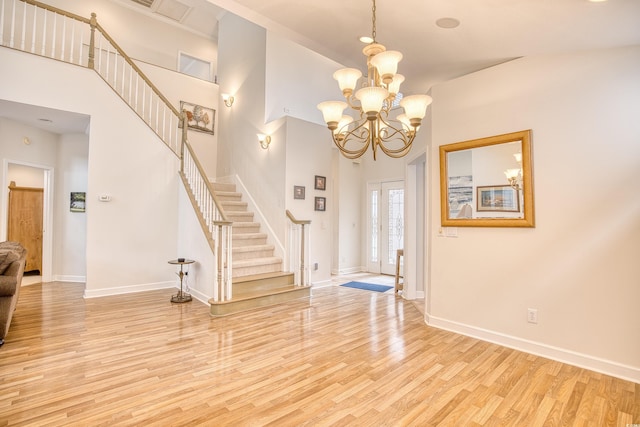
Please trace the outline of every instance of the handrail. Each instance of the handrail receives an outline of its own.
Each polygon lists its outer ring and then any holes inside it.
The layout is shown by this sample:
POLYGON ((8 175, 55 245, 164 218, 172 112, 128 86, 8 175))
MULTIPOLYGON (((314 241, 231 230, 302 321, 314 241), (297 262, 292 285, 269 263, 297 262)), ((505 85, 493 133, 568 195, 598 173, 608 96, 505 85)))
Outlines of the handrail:
POLYGON ((311 223, 311 220, 297 220, 289 210, 286 210, 286 214, 289 219, 290 219, 292 223, 299 225, 307 225, 311 223))
MULTIPOLYGON (((96 20, 96 27, 102 34, 105 39, 107 39, 118 52, 143 80, 154 92, 170 109, 178 117, 182 116, 180 113, 171 103, 159 90, 146 76, 142 71, 122 49, 108 33, 104 29, 96 20)), ((96 13, 92 13, 92 17, 96 17, 96 13)))
MULTIPOLYGON (((227 217, 225 212, 215 192, 211 183, 208 179, 204 179, 204 184, 208 192, 211 196, 220 214, 219 222, 224 222, 229 224, 233 223, 227 217)), ((204 169, 196 156, 194 151, 190 144, 186 140, 183 145, 187 150, 193 162, 196 169, 201 177, 206 177, 204 169)), ((183 173, 185 169, 184 160, 184 155, 183 157, 181 170, 183 173)))

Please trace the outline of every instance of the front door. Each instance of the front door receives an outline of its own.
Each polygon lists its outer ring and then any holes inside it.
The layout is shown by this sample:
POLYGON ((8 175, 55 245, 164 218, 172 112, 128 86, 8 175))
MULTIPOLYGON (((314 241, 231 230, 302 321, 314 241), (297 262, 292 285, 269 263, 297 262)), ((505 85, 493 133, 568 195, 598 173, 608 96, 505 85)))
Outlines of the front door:
POLYGON ((404 181, 388 181, 390 182, 368 183, 368 213, 367 252, 368 262, 368 272, 395 275, 396 270, 396 258, 397 250, 403 248, 404 226, 404 181))

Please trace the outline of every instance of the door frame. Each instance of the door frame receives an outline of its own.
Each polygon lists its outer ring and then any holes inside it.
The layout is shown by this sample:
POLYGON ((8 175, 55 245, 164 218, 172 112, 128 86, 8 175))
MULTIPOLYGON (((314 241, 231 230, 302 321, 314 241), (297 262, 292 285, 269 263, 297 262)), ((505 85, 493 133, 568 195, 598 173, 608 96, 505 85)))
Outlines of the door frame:
POLYGON ((4 159, 2 171, 2 186, 3 190, 0 198, 2 208, 0 214, 0 241, 7 240, 8 216, 8 169, 10 164, 25 166, 36 168, 43 170, 43 211, 42 270, 41 272, 42 282, 48 282, 52 281, 53 227, 53 208, 54 168, 53 166, 15 160, 4 159))
POLYGON ((410 300, 415 299, 425 299, 428 294, 428 276, 429 268, 427 255, 428 251, 427 239, 428 233, 427 186, 426 153, 422 152, 407 162, 405 184, 405 239, 403 282, 403 297, 410 300))

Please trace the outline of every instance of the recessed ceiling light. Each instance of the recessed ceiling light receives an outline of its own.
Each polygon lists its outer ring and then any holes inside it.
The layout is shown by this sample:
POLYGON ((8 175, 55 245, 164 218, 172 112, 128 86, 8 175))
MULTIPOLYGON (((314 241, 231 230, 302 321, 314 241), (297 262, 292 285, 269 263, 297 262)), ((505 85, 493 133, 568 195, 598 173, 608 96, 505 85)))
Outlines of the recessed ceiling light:
POLYGON ((587 1, 596 3, 599 2, 604 2, 608 0, 589 0, 587 1))
POLYGON ((441 18, 436 21, 436 25, 441 28, 444 28, 449 29, 458 27, 460 25, 460 21, 454 18, 446 17, 442 18, 441 18))
POLYGON ((369 44, 373 42, 374 41, 373 38, 372 38, 368 36, 361 36, 359 39, 362 43, 369 44))

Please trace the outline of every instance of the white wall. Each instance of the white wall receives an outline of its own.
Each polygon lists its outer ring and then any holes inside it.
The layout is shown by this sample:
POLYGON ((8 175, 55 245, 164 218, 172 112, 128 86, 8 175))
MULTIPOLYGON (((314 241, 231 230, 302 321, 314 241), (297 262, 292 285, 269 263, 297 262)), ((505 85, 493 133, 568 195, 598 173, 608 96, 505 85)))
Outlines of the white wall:
POLYGON ((268 123, 264 123, 265 93, 265 56, 266 30, 232 14, 226 13, 219 22, 219 80, 222 93, 234 93, 235 101, 231 108, 225 107, 221 114, 220 121, 225 124, 220 130, 217 170, 218 177, 238 176, 241 180, 275 233, 280 242, 284 242, 286 225, 285 206, 286 130, 285 121, 281 120, 268 123), (271 134, 272 142, 268 149, 261 149, 257 139, 256 133, 271 134))
POLYGON ((84 134, 66 134, 60 136, 60 142, 58 146, 56 168, 58 172, 53 179, 55 184, 54 199, 53 274, 55 280, 84 282, 86 278, 86 244, 87 212, 70 212, 70 192, 87 192, 88 180, 88 166, 89 136, 84 134))
POLYGON ((149 64, 137 62, 143 73, 147 76, 174 107, 179 110, 182 101, 211 108, 215 111, 214 126, 214 134, 206 133, 188 129, 187 137, 208 177, 212 179, 216 177, 216 171, 219 125, 219 105, 225 106, 220 103, 219 88, 217 84, 212 83, 149 64))
POLYGON ((44 188, 44 174, 42 169, 18 164, 9 163, 7 173, 7 183, 15 182, 18 187, 44 188))
POLYGON ((163 22, 154 19, 139 11, 144 9, 132 3, 130 8, 111 0, 47 0, 45 3, 90 19, 92 11, 96 13, 98 22, 126 53, 130 58, 149 63, 172 70, 178 70, 178 52, 182 51, 200 59, 212 61, 214 67, 213 74, 216 75, 216 65, 217 47, 215 41, 181 28, 177 25, 171 25, 171 20, 167 18, 163 22))
POLYGON ((80 112, 91 116, 88 162, 87 200, 86 295, 95 296, 169 286, 173 286, 173 269, 166 261, 176 257, 177 239, 177 180, 178 159, 93 71, 7 49, 0 49, 0 80, 14 82, 10 85, 0 85, 0 98, 27 104, 39 105, 65 111, 80 112), (102 194, 113 196, 110 203, 98 202, 98 196, 102 194))
POLYGON ((326 127, 322 114, 317 108, 317 104, 323 101, 344 99, 336 81, 332 78, 333 72, 345 67, 289 40, 283 38, 269 31, 266 40, 266 62, 265 71, 266 75, 265 116, 265 121, 269 122, 285 116, 289 116, 312 122, 326 127))
POLYGON ((290 210, 295 217, 302 220, 311 220, 310 231, 310 281, 314 284, 330 281, 331 276, 332 230, 334 226, 333 215, 340 208, 333 203, 336 185, 331 172, 331 149, 327 137, 328 130, 323 126, 289 117, 287 118, 286 175, 285 191, 286 209, 290 210), (326 190, 314 190, 314 177, 317 175, 326 177, 326 190), (326 211, 314 211, 314 197, 326 197, 326 211), (293 199, 293 189, 296 185, 305 187, 305 200, 293 199), (318 270, 313 269, 314 263, 318 263, 318 270))
POLYGON ((430 155, 431 249, 427 320, 430 324, 454 330, 640 382, 640 328, 637 315, 637 303, 640 299, 640 194, 636 188, 640 178, 640 46, 608 50, 524 58, 481 71, 434 87, 432 146, 430 155), (458 238, 435 237, 440 224, 438 147, 444 144, 506 133, 532 128, 536 227, 528 229, 506 228, 458 228, 458 238), (527 323, 527 308, 538 309, 539 324, 527 323))

